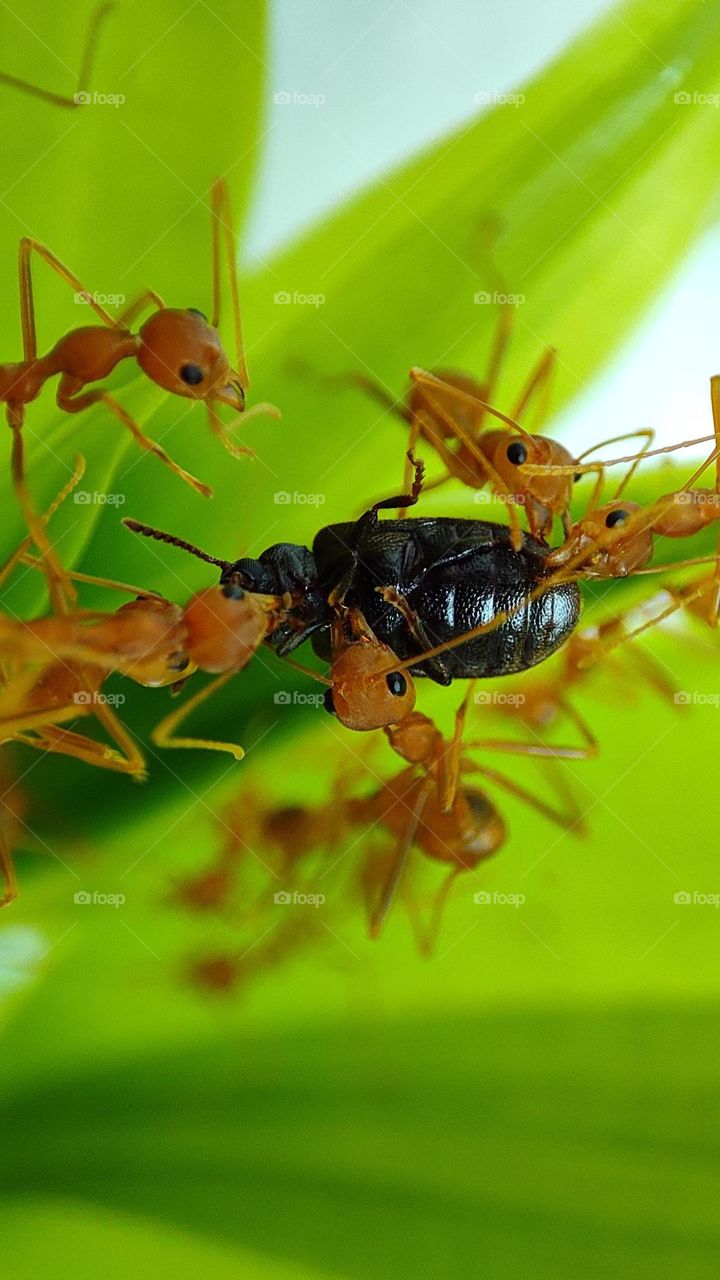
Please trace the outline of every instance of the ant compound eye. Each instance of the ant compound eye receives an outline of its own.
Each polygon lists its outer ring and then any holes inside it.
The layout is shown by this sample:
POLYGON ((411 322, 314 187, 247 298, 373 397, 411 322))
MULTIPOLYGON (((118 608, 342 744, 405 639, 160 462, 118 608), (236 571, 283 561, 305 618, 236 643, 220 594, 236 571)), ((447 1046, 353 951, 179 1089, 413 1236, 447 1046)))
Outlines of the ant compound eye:
POLYGON ((184 365, 180 369, 180 378, 189 385, 197 385, 203 381, 205 375, 202 369, 196 364, 189 363, 184 365))
POLYGON ((182 651, 177 651, 172 653, 168 657, 168 668, 170 671, 179 672, 185 671, 190 664, 188 656, 182 651))
POLYGON ((622 509, 616 509, 607 515, 605 522, 607 528, 612 528, 618 524, 623 522, 629 518, 629 512, 622 509))
POLYGON ((392 672, 386 678, 387 686, 391 694, 395 697, 401 697, 407 692, 407 680, 400 672, 392 672))
POLYGON ((333 700, 332 689, 328 688, 325 693, 323 699, 323 705, 325 710, 332 715, 338 715, 333 700))
POLYGON ((527 458, 527 448, 519 441, 514 441, 508 446, 506 455, 509 461, 514 465, 520 465, 524 464, 527 458))
POLYGON ((188 314, 193 315, 198 317, 207 323, 207 315, 197 308, 190 307, 186 309, 188 314))

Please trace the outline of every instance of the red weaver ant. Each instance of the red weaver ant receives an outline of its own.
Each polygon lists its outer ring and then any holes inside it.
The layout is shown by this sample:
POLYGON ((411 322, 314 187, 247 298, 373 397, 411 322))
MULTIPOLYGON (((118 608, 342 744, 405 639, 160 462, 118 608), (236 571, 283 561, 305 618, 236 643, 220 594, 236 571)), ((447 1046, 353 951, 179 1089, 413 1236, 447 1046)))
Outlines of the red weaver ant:
MULTIPOLYGON (((101 577, 61 570, 59 578, 30 553, 28 536, 0 570, 0 584, 20 564, 44 570, 53 594, 54 613, 27 623, 0 614, 0 741, 19 741, 38 749, 69 755, 93 764, 144 778, 146 761, 101 690, 108 676, 116 671, 147 687, 175 685, 199 669, 215 675, 215 679, 157 725, 152 738, 159 746, 198 747, 228 751, 239 759, 243 753, 238 745, 176 736, 175 731, 186 716, 248 662, 282 611, 283 602, 275 597, 244 593, 230 583, 199 591, 182 607, 157 595, 101 577), (72 581, 93 584, 138 596, 111 614, 72 608, 69 602, 72 581), (114 742, 112 747, 63 727, 71 720, 94 714, 114 742)), ((42 520, 44 526, 61 501, 80 480, 85 465, 80 461, 70 482, 42 520)))
POLYGON ((389 860, 368 862, 364 876, 370 912, 370 936, 378 937, 407 870, 413 848, 429 859, 448 866, 448 875, 436 896, 430 929, 424 938, 417 929, 421 950, 428 955, 434 947, 445 902, 458 875, 475 869, 500 849, 507 837, 505 822, 487 793, 467 783, 467 777, 484 777, 562 827, 583 833, 581 817, 574 805, 563 813, 501 772, 471 760, 467 753, 477 749, 528 756, 561 759, 586 759, 595 755, 598 747, 591 732, 578 713, 568 707, 568 715, 580 731, 584 745, 572 747, 556 746, 535 741, 463 740, 467 712, 476 685, 473 680, 456 714, 453 736, 447 741, 428 716, 415 712, 385 731, 389 744, 408 766, 366 799, 351 800, 345 808, 355 823, 378 824, 397 838, 396 849, 389 860))
POLYGON ((560 517, 566 536, 570 529, 570 508, 574 483, 583 473, 582 462, 588 455, 607 446, 638 438, 646 440, 643 449, 629 460, 632 464, 623 485, 627 484, 652 443, 654 431, 644 428, 609 437, 574 457, 565 446, 545 435, 532 434, 520 424, 518 410, 509 416, 488 403, 482 403, 483 418, 472 429, 467 423, 480 402, 461 385, 415 367, 409 373, 417 393, 417 406, 413 413, 410 437, 411 448, 419 435, 429 442, 446 466, 446 474, 426 487, 433 488, 453 477, 476 491, 490 486, 495 494, 508 502, 508 515, 516 547, 519 539, 518 505, 524 509, 530 533, 545 541, 551 534, 555 517, 560 517), (485 413, 504 423, 503 429, 482 427, 485 413), (452 436, 459 441, 455 451, 447 443, 452 436))
MULTIPOLYGON (((251 450, 232 441, 216 410, 222 404, 242 413, 248 381, 244 357, 237 278, 227 185, 219 179, 212 188, 212 251, 213 313, 210 321, 197 309, 169 309, 157 293, 148 289, 115 319, 47 247, 28 237, 21 238, 19 252, 20 300, 24 360, 0 365, 0 401, 7 405, 7 419, 13 433, 12 470, 14 487, 35 543, 52 564, 54 555, 35 512, 26 486, 22 430, 26 405, 35 399, 48 379, 60 375, 56 401, 60 410, 75 414, 102 402, 142 448, 151 452, 184 481, 208 497, 212 490, 174 462, 161 446, 148 437, 112 394, 101 388, 84 389, 108 376, 122 360, 134 359, 144 374, 164 390, 205 404, 210 428, 233 457, 253 454, 251 450), (103 323, 71 330, 45 356, 38 356, 31 268, 32 254, 37 254, 76 292, 83 295, 103 323), (235 368, 230 364, 219 335, 221 295, 220 257, 221 237, 224 241, 237 350, 235 368), (150 305, 156 308, 135 334, 131 331, 134 321, 150 305)), ((272 406, 256 404, 245 416, 265 411, 278 415, 272 406)))
MULTIPOLYGON (((530 374, 509 414, 493 407, 500 376, 511 340, 516 309, 490 256, 489 261, 496 286, 505 299, 501 304, 484 379, 452 369, 425 370, 415 367, 410 370, 410 386, 404 403, 397 402, 375 378, 355 373, 333 377, 329 381, 357 385, 409 426, 407 452, 414 451, 420 438, 429 444, 444 466, 444 474, 426 484, 426 493, 454 478, 476 491, 490 486, 498 497, 508 500, 508 517, 516 549, 520 544, 519 506, 524 508, 530 533, 544 540, 551 534, 554 517, 559 517, 568 531, 575 464, 597 449, 626 440, 643 438, 648 449, 655 432, 645 428, 611 437, 574 458, 567 448, 548 436, 535 434, 520 424, 533 402, 537 400, 536 427, 548 416, 550 386, 557 359, 556 349, 549 347, 530 374), (542 471, 521 473, 519 469, 526 462, 544 466, 542 471), (488 416, 501 420, 502 428, 491 428, 485 424, 488 416), (553 466, 569 470, 550 470, 553 466)), ((408 488, 410 473, 406 464, 403 487, 408 488)))

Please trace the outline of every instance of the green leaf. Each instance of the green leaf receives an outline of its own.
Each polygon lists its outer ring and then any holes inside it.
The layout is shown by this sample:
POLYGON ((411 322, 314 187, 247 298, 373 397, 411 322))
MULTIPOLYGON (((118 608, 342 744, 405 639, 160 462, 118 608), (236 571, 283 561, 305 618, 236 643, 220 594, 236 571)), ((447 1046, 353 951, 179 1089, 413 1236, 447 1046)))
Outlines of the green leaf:
POLYGON ((15 1277, 35 1277, 39 1268, 38 1234, 75 1255, 57 1274, 89 1277, 109 1252, 108 1275, 121 1277, 145 1249, 164 1277, 173 1261, 195 1275, 204 1262, 220 1280, 234 1257, 241 1275, 269 1277, 467 1275, 530 1275, 541 1278, 671 1275, 696 1280, 713 1275, 719 1242, 713 1180, 718 1164, 707 1122, 716 1089, 717 1006, 684 1007, 444 1014, 349 1024, 221 1038, 204 1048, 146 1055, 121 1067, 87 1069, 0 1109, 8 1153, 0 1174, 7 1205, 2 1214, 4 1251, 15 1277), (112 1254, 127 1247, 126 1269, 118 1270, 112 1254))
MULTIPOLYGON (((52 1264, 58 1276, 129 1275, 139 1264, 159 1275, 366 1276, 469 1275, 711 1277, 717 1253, 713 1100, 717 1091, 717 913, 709 900, 718 889, 707 772, 699 763, 715 750, 717 644, 699 625, 646 642, 668 683, 663 697, 650 693, 633 665, 603 666, 576 698, 603 747, 599 760, 564 764, 559 772, 588 811, 589 835, 583 842, 494 792, 510 828, 507 844, 480 874, 458 882, 433 963, 419 961, 403 909, 394 910, 381 943, 367 940, 357 880, 366 846, 334 844, 316 870, 328 898, 312 943, 264 968, 263 936, 250 936, 250 981, 228 1000, 204 998, 188 984, 188 964, 239 941, 236 918, 192 917, 171 896, 178 877, 208 865, 226 835, 220 815, 242 786, 249 824, 254 799, 314 803, 367 744, 308 711, 305 726, 272 696, 278 680, 256 662, 204 722, 258 747, 242 765, 152 756, 153 781, 143 789, 65 760, 17 756, 34 832, 18 862, 23 895, 2 930, 0 1104, 3 1262, 21 1280, 52 1264), (525 896, 520 906, 475 903, 476 890, 525 896), (125 895, 119 906, 74 902, 78 891, 125 895), (690 691, 696 706, 676 706, 671 691, 690 691)), ((167 526, 225 556, 311 533, 399 481, 403 434, 357 394, 323 387, 289 368, 299 356, 320 372, 367 366, 399 394, 407 365, 449 363, 480 371, 495 316, 471 299, 485 281, 472 253, 476 227, 487 211, 502 215, 507 231, 497 253, 510 289, 526 293, 501 399, 506 404, 547 341, 562 349, 558 405, 594 375, 705 224, 714 206, 718 112, 672 102, 679 88, 702 91, 716 83, 719 14, 713 5, 632 4, 612 13, 530 86, 519 111, 497 110, 363 194, 244 286, 254 395, 278 400, 286 420, 247 428, 263 461, 231 466, 207 435, 202 414, 185 419, 137 380, 122 390, 135 413, 181 460, 217 485, 215 504, 202 503, 123 441, 111 445, 102 417, 67 425, 42 403, 31 407, 68 462, 76 441, 89 454, 88 488, 118 485, 128 513, 167 526), (275 305, 274 292, 326 293, 322 307, 275 305), (323 495, 324 504, 274 504, 276 490, 323 495)), ((238 100, 257 118, 257 91, 221 74, 214 54, 179 37, 148 68, 138 62, 138 109, 179 145, 185 119, 194 145, 177 163, 207 180, 238 154, 237 131, 211 128, 211 103, 185 92, 190 74, 226 95, 222 120, 240 122, 238 100), (159 65, 177 97, 158 95, 159 65)), ((145 582, 178 599, 208 577, 201 567, 119 534, 116 510, 82 511, 72 547, 91 537, 82 567, 145 582)), ((141 201, 126 157, 102 179, 116 186, 101 235, 68 217, 64 238, 42 233, 74 265, 100 269, 173 203, 168 175, 141 201)), ((195 210, 183 245, 158 247, 148 283, 205 289, 205 217, 195 210)), ((284 923, 261 863, 249 881, 270 943, 284 923)), ((139 733, 167 707, 158 693, 129 694, 121 715, 139 733)), ((423 688, 422 706, 448 730, 458 698, 423 688)), ((429 512, 476 512, 468 494, 442 491, 427 498, 429 512)), ((549 779, 532 761, 518 761, 512 776, 549 798, 549 779)), ((104 187, 92 181, 67 192, 81 218, 104 187)), ((482 733, 511 731, 499 707, 475 712, 482 733)), ((30 210, 49 224, 61 216, 40 193, 43 160, 30 210)), ((129 42, 155 17, 128 2, 129 42)), ((38 492, 57 483, 35 451, 31 476, 38 492)), ((97 131, 96 160, 109 127, 87 114, 77 126, 97 131)), ((210 21, 204 4, 189 11, 200 41, 210 21)), ((673 484, 674 475, 648 478, 645 497, 673 484)), ((387 754, 376 761, 380 778, 399 766, 387 754)), ((64 176, 91 172, 78 153, 64 176)), ((57 127, 38 105, 34 129, 57 127)), ((81 24, 61 37, 77 49, 81 24)))

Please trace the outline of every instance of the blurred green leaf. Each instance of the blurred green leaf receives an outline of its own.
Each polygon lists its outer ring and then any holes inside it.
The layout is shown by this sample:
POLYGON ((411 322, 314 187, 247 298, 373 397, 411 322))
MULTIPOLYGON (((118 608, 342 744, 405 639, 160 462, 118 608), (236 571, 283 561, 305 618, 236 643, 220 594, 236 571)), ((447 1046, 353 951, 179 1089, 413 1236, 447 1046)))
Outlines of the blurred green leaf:
MULTIPOLYGON (((51 1263, 58 1277, 126 1276, 138 1263, 165 1274, 286 1276, 468 1275, 711 1277, 717 1255, 712 1108, 717 1078, 717 911, 675 900, 675 894, 718 891, 702 745, 713 737, 715 702, 678 709, 671 689, 713 694, 718 663, 715 639, 697 628, 647 641, 669 684, 659 699, 634 676, 601 671, 577 699, 604 748, 598 761, 563 765, 561 773, 589 811, 590 836, 582 843, 502 798, 511 834, 499 856, 456 889, 435 961, 421 965, 400 907, 380 944, 367 941, 360 907, 338 923, 328 877, 327 937, 225 1002, 205 999, 186 985, 186 965, 233 937, 233 921, 192 920, 170 900, 173 880, 208 863, 221 837, 218 814, 239 785, 288 800, 315 800, 361 745, 326 719, 305 724, 272 701, 278 678, 257 661, 207 717, 256 749, 242 765, 152 755, 153 782, 141 789, 62 760, 17 757, 34 804, 27 822, 46 842, 18 858, 23 893, 4 932, 0 1106, 3 1262, 22 1280, 51 1263), (477 887, 526 895, 522 908, 481 907, 472 900, 477 887), (78 890, 126 894, 119 909, 74 903, 78 890)), ((122 492, 125 513, 168 527, 224 556, 312 535, 317 525, 348 514, 400 478, 403 434, 359 394, 328 389, 290 367, 300 357, 319 373, 364 367, 399 394, 409 364, 455 364, 480 371, 495 315, 472 298, 486 284, 475 248, 478 223, 491 211, 506 223, 498 256, 510 290, 525 294, 501 400, 505 405, 546 342, 558 344, 563 360, 556 404, 586 386, 713 213, 719 113, 672 100, 679 90, 703 91, 716 83, 719 11, 689 0, 617 9, 527 87, 521 109, 498 109, 377 184, 244 284, 243 298, 255 398, 277 399, 286 418, 247 427, 260 460, 232 466, 208 436, 201 411, 188 416, 136 379, 121 391, 131 409, 185 464, 216 485, 215 503, 203 503, 112 431, 101 415, 68 424, 41 401, 27 417, 61 455, 53 468, 31 450, 33 485, 48 498, 79 447, 89 459, 87 488, 122 492), (275 304, 275 293, 325 294, 320 307, 275 304), (321 495, 323 502, 275 504, 275 492, 321 495)), ((203 4, 183 14, 126 0, 112 17, 95 83, 114 92, 113 68, 128 68, 127 111, 65 118, 28 103, 26 136, 11 132, 12 157, 40 158, 17 185, 26 224, 101 291, 150 282, 174 300, 201 305, 207 296, 207 212, 202 199, 213 176, 236 163, 234 195, 246 200, 259 117, 260 7, 244 15, 241 41, 230 40, 203 4), (61 211, 46 192, 68 192, 61 211)), ((203 567, 120 533, 117 509, 66 510, 58 526, 86 570, 137 580, 179 599, 208 577, 203 567)), ((166 706, 157 694, 129 692, 123 715, 141 737, 166 706)), ((49 280, 42 328, 50 341, 74 316, 49 280)), ((64 29, 60 13, 47 18, 69 62, 81 39, 80 14, 64 29)), ((422 705, 447 728, 458 699, 424 688, 422 705)), ((428 511, 476 512, 467 493, 429 496, 428 511)), ((13 252, 4 257, 6 312, 16 331, 13 252)), ((541 790, 543 774, 521 761, 517 778, 541 790)), ((645 494, 673 486, 663 472, 646 480, 645 494)), ((37 66, 38 79, 56 83, 52 60, 37 66)), ((7 245, 22 233, 5 208, 7 245)), ((345 865, 356 871, 363 851, 351 847, 345 865)), ((7 521, 7 547, 20 535, 7 521)))
POLYGON ((203 1262, 221 1279, 234 1256, 238 1274, 263 1277, 306 1276, 530 1275, 535 1278, 674 1276, 698 1280, 715 1275, 719 1233, 713 1181, 717 1160, 708 1126, 716 1089, 717 1006, 691 1008, 464 1013, 365 1022, 223 1038, 199 1050, 152 1054, 118 1068, 93 1068, 5 1103, 0 1112, 8 1153, 0 1174, 6 1205, 1 1218, 5 1257, 18 1280, 38 1274, 37 1223, 74 1258, 58 1275, 89 1277, 109 1250, 108 1276, 122 1275, 111 1256, 128 1241, 129 1258, 158 1257, 160 1277, 170 1273, 168 1259, 198 1275, 203 1262))

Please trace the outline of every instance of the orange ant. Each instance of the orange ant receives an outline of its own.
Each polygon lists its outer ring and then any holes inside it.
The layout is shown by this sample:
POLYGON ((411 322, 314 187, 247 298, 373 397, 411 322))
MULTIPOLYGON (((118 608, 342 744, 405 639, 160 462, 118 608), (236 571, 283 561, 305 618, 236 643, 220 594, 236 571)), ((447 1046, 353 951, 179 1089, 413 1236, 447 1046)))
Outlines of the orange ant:
MULTIPOLYGON (((486 374, 482 380, 464 372, 444 368, 428 371, 418 367, 410 369, 410 386, 404 403, 398 401, 377 381, 366 374, 350 373, 328 380, 358 386, 409 426, 407 452, 413 452, 420 438, 429 444, 444 466, 444 473, 426 485, 426 491, 440 487, 452 478, 477 491, 490 486, 497 496, 506 500, 515 549, 521 545, 521 533, 517 506, 524 507, 530 533, 544 540, 551 534, 554 517, 560 517, 567 532, 576 463, 597 449, 626 440, 644 439, 648 449, 655 435, 651 429, 640 429, 611 437, 574 458, 566 447, 549 437, 532 433, 520 423, 534 401, 537 405, 535 426, 539 425, 548 415, 550 390, 557 359, 556 348, 548 347, 530 374, 509 415, 501 412, 493 403, 514 327, 515 307, 490 256, 489 261, 494 280, 505 300, 499 304, 499 317, 491 345, 486 374), (544 467, 542 472, 520 474, 519 470, 525 462, 544 467), (488 416, 500 420, 504 427, 492 429, 485 424, 488 416)), ((404 485, 407 489, 410 472, 405 465, 404 485)))
MULTIPOLYGON (((331 671, 326 677, 288 657, 284 660, 295 669, 327 687, 325 708, 334 713, 345 727, 357 731, 370 731, 397 722, 412 710, 415 700, 414 682, 404 666, 400 663, 389 646, 378 640, 359 609, 345 606, 341 589, 331 595, 329 605, 333 612, 331 627, 331 671)), ((185 540, 128 518, 122 521, 131 531, 175 546, 222 569, 224 574, 232 568, 232 563, 208 555, 185 540)), ((286 620, 293 601, 289 596, 282 599, 286 620)), ((256 593, 247 592, 247 598, 251 600, 256 593)))
POLYGON ((468 776, 482 776, 537 810, 551 821, 580 835, 583 831, 581 816, 574 806, 562 813, 503 773, 471 760, 466 752, 476 749, 555 759, 585 759, 597 755, 597 745, 592 733, 578 713, 568 707, 568 715, 582 733, 583 746, 570 747, 534 742, 491 740, 463 741, 466 716, 475 685, 473 680, 456 714, 453 736, 447 741, 428 716, 415 712, 385 731, 389 744, 408 766, 366 799, 350 800, 345 809, 355 823, 379 824, 398 840, 392 857, 381 866, 370 862, 364 877, 369 898, 371 938, 378 937, 403 880, 413 848, 450 869, 435 901, 432 924, 428 934, 420 940, 421 950, 428 955, 434 947, 444 906, 456 878, 494 855, 507 840, 505 821, 487 793, 463 781, 468 776))
POLYGON ((495 494, 508 503, 508 514, 515 547, 519 545, 518 507, 524 508, 530 532, 538 539, 546 540, 551 534, 555 517, 560 517, 566 536, 570 530, 570 509, 574 482, 580 479, 584 471, 581 464, 588 455, 610 445, 637 438, 645 440, 645 446, 629 460, 632 464, 623 484, 628 483, 653 441, 654 431, 644 428, 616 435, 598 443, 575 457, 560 443, 547 436, 529 433, 520 423, 518 408, 510 416, 469 392, 457 381, 413 367, 409 373, 415 392, 409 444, 413 448, 418 435, 430 443, 445 465, 446 473, 425 488, 436 488, 453 477, 477 491, 490 486, 495 494), (485 428, 483 424, 486 413, 504 423, 503 428, 485 428), (458 441, 457 449, 451 449, 447 441, 453 437, 458 441))
MULTIPOLYGON (((95 576, 61 570, 60 588, 44 562, 30 554, 27 537, 0 572, 0 583, 20 564, 42 569, 50 581, 57 607, 51 615, 26 623, 0 614, 0 741, 19 741, 38 749, 69 755, 88 763, 125 772, 138 779, 145 777, 145 758, 102 692, 107 676, 116 671, 147 687, 176 686, 200 669, 216 678, 158 724, 151 737, 158 746, 224 750, 240 760, 243 749, 234 744, 177 736, 175 731, 188 714, 246 665, 282 612, 283 602, 276 597, 248 594, 231 582, 198 591, 184 607, 134 587, 95 576), (135 594, 137 598, 111 614, 71 608, 68 602, 71 580, 135 594), (96 717, 114 742, 112 747, 63 727, 70 721, 89 714, 96 717)), ((43 519, 44 524, 84 472, 81 460, 71 481, 43 519)))
MULTIPOLYGON (((613 500, 599 507, 595 505, 607 467, 630 459, 616 459, 606 462, 580 464, 580 472, 598 472, 598 480, 593 498, 585 515, 570 527, 564 544, 550 552, 547 558, 548 567, 559 572, 576 569, 585 577, 618 577, 676 569, 707 562, 708 557, 688 558, 663 565, 651 565, 655 537, 662 536, 674 539, 691 537, 720 520, 720 375, 710 378, 711 401, 714 435, 655 450, 644 457, 667 453, 710 438, 714 444, 712 451, 680 489, 662 496, 647 506, 624 500, 621 496, 625 481, 613 500), (714 462, 715 466, 715 490, 697 489, 692 487, 714 462)), ((717 587, 708 615, 711 625, 716 624, 720 607, 720 554, 715 558, 717 587)), ((540 473, 543 469, 529 464, 521 468, 529 474, 540 473)), ((568 468, 551 466, 546 469, 552 474, 563 474, 568 468)))
MULTIPOLYGON (((306 905, 292 911, 286 902, 292 892, 302 901, 309 896, 315 901, 327 851, 335 848, 351 828, 344 812, 346 782, 339 774, 328 802, 315 803, 266 804, 254 790, 245 790, 228 804, 219 819, 224 837, 220 848, 208 867, 176 883, 172 899, 190 911, 220 918, 247 936, 245 942, 193 961, 185 972, 194 986, 222 994, 282 963, 304 947, 326 936, 324 895, 319 895, 322 911, 306 905)), ((349 905, 352 897, 334 881, 331 895, 333 922, 349 905)))
MULTIPOLYGON (((134 358, 142 372, 163 390, 205 404, 210 428, 233 457, 253 455, 251 450, 232 441, 216 410, 222 404, 243 413, 248 379, 243 350, 237 275, 227 185, 218 179, 211 190, 213 311, 210 321, 196 308, 170 309, 156 292, 148 289, 115 319, 47 247, 30 237, 21 238, 19 250, 20 301, 23 342, 23 361, 0 365, 0 402, 6 403, 7 419, 13 433, 12 470, 14 486, 27 524, 39 549, 52 563, 54 556, 28 494, 25 476, 22 430, 26 405, 36 398, 48 379, 60 375, 56 400, 61 411, 74 414, 101 402, 132 435, 139 446, 153 454, 184 481, 208 497, 212 490, 176 463, 157 442, 151 440, 117 400, 106 389, 88 386, 107 377, 121 361, 134 358), (83 295, 102 323, 70 330, 45 356, 38 356, 31 268, 32 254, 37 254, 77 293, 83 295), (230 364, 218 333, 221 299, 220 266, 221 234, 224 239, 237 350, 235 368, 230 364), (156 308, 134 334, 132 325, 149 304, 156 308)), ((262 412, 278 413, 272 406, 257 404, 245 417, 262 412)))

